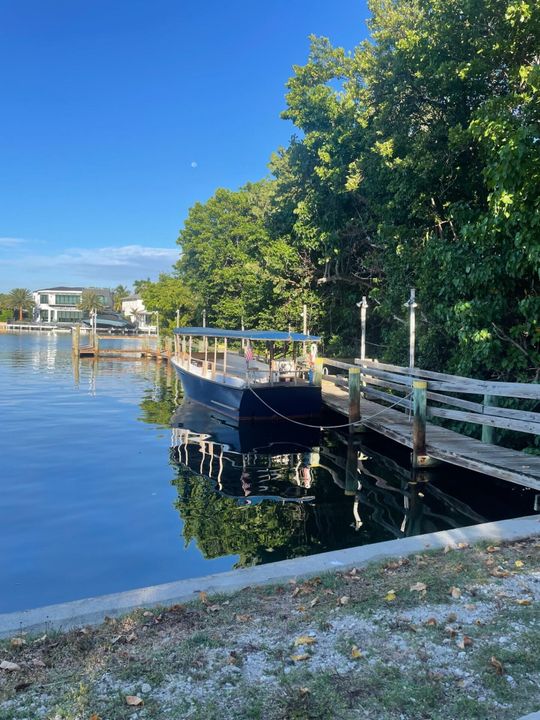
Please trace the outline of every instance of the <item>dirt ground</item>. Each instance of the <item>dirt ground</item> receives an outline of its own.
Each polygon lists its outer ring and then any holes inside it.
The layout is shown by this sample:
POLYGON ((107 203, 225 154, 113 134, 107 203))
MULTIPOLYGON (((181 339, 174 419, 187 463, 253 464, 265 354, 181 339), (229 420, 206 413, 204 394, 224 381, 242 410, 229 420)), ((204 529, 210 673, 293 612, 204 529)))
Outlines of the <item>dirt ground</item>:
POLYGON ((386 720, 513 720, 540 707, 540 539, 498 545, 464 545, 277 586, 247 588, 232 596, 207 596, 203 593, 191 604, 134 612, 120 619, 66 633, 50 632, 36 636, 22 634, 0 643, 0 720, 135 720, 192 718, 202 720, 237 718, 273 720, 341 719, 386 720))

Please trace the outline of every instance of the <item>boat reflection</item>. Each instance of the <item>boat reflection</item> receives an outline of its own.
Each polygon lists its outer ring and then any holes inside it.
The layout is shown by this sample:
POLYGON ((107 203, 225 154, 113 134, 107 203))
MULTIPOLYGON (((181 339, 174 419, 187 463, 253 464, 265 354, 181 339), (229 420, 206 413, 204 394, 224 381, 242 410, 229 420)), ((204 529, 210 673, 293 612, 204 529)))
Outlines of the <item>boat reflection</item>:
POLYGON ((171 460, 214 482, 216 491, 225 496, 237 499, 239 504, 255 504, 263 500, 278 502, 314 502, 315 496, 310 492, 313 482, 313 468, 319 465, 320 431, 316 428, 301 427, 292 440, 290 425, 276 422, 249 424, 234 427, 196 404, 186 401, 172 417, 171 460))

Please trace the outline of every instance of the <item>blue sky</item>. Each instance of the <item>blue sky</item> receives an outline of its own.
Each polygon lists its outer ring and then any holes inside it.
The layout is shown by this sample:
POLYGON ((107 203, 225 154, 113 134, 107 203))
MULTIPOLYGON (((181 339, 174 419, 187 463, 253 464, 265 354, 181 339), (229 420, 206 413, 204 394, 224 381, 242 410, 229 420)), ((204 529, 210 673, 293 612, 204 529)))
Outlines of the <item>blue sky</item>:
POLYGON ((286 145, 294 128, 278 116, 284 108, 285 83, 292 73, 292 65, 306 63, 310 33, 327 36, 335 44, 351 49, 367 35, 365 0, 251 0, 207 1, 179 0, 0 0, 0 75, 2 106, 0 117, 0 292, 19 286, 33 289, 49 285, 89 285, 112 286, 168 271, 180 252, 175 240, 190 206, 211 196, 218 187, 236 188, 266 175, 269 157, 278 146, 286 145))

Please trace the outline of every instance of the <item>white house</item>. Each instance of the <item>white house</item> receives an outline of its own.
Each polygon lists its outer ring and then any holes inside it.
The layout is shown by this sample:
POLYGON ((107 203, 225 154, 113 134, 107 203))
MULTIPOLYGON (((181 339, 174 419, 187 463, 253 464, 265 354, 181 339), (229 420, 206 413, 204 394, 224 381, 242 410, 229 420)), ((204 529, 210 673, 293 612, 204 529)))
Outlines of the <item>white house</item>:
MULTIPOLYGON (((79 308, 84 287, 77 287, 61 286, 36 290, 33 294, 35 304, 34 319, 41 322, 62 323, 62 322, 71 323, 80 321, 83 317, 83 313, 79 308)), ((101 301, 106 308, 113 307, 111 290, 100 288, 91 288, 98 293, 101 301)))
POLYGON ((139 295, 132 295, 122 300, 122 314, 131 322, 137 325, 140 332, 153 333, 157 333, 156 317, 156 313, 147 311, 142 300, 139 295))

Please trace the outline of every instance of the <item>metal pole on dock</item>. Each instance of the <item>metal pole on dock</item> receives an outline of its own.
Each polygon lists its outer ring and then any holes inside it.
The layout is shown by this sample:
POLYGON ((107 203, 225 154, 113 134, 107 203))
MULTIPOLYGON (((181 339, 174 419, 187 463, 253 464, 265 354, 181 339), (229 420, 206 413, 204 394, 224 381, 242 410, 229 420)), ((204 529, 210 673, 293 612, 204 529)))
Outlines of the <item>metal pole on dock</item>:
POLYGON ((412 461, 413 469, 422 466, 423 459, 426 457, 426 427, 427 405, 427 382, 423 380, 413 380, 413 403, 414 411, 412 441, 413 441, 413 452, 412 461))
POLYGON ((410 298, 408 302, 409 310, 409 343, 410 347, 409 352, 409 367, 414 369, 415 361, 415 335, 416 331, 415 324, 415 310, 417 306, 415 299, 415 289, 411 287, 410 294, 410 298))
MULTIPOLYGON (((302 319, 303 317, 303 334, 307 336, 307 305, 303 303, 302 319)), ((305 357, 306 353, 306 344, 304 341, 303 346, 303 354, 305 357)))
MULTIPOLYGON (((348 370, 349 398, 349 423, 357 423, 361 418, 360 405, 361 383, 361 372, 359 367, 353 367, 348 370)), ((350 433, 354 432, 354 425, 350 424, 349 429, 350 433)))
POLYGON ((368 306, 367 300, 366 296, 363 295, 361 303, 359 303, 360 310, 361 328, 360 360, 363 361, 365 360, 365 349, 366 327, 367 310, 368 306))

